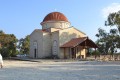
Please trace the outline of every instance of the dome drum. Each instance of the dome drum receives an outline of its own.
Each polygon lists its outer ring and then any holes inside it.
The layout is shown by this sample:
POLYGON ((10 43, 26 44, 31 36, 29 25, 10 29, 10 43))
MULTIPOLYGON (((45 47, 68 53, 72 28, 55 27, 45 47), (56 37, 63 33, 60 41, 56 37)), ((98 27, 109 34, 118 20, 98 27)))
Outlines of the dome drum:
POLYGON ((53 28, 62 28, 62 29, 70 27, 70 23, 69 22, 61 21, 46 21, 48 22, 43 22, 42 25, 42 29, 53 28))
POLYGON ((43 20, 43 22, 41 22, 42 28, 42 29, 53 28, 66 28, 70 27, 70 23, 66 17, 64 16, 65 15, 59 12, 51 12, 53 13, 49 13, 43 20))

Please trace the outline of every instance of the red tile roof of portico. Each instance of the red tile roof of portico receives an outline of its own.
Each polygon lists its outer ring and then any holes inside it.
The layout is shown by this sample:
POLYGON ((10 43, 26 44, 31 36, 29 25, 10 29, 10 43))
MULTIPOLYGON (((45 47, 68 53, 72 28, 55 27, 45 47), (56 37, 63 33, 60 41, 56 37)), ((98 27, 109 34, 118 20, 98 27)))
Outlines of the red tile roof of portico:
POLYGON ((70 47, 72 48, 78 46, 78 45, 81 46, 86 46, 90 48, 98 48, 98 47, 92 40, 87 37, 83 37, 79 38, 75 38, 62 45, 61 48, 65 48, 70 47))

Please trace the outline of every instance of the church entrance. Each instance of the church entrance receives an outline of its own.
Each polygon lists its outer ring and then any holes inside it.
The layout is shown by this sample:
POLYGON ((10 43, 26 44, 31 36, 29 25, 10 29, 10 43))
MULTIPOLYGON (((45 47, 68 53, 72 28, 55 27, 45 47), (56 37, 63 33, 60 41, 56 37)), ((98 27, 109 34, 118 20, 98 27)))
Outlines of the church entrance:
POLYGON ((36 49, 34 49, 34 58, 38 58, 36 56, 36 49))
POLYGON ((34 45, 34 58, 37 58, 37 41, 35 41, 33 45, 34 45))
POLYGON ((71 50, 72 58, 76 58, 76 55, 75 48, 71 48, 71 50))

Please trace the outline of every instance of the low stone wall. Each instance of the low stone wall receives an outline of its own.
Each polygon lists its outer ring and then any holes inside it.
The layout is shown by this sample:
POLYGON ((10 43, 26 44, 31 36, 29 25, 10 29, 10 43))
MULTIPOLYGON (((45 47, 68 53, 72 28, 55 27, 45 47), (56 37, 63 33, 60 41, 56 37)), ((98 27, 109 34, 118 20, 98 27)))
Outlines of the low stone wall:
POLYGON ((107 61, 116 61, 120 60, 120 55, 103 55, 95 56, 96 55, 87 57, 87 59, 94 60, 107 61))

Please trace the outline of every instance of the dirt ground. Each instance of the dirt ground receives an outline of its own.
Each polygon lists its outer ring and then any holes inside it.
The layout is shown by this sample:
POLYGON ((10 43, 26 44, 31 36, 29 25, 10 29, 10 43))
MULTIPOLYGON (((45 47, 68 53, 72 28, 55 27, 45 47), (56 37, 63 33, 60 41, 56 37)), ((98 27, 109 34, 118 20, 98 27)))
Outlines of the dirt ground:
POLYGON ((100 62, 102 61, 66 61, 64 62, 65 61, 60 62, 62 61, 44 60, 40 60, 37 62, 26 61, 10 60, 4 60, 4 68, 0 69, 0 80, 32 80, 120 80, 120 61, 100 62))

